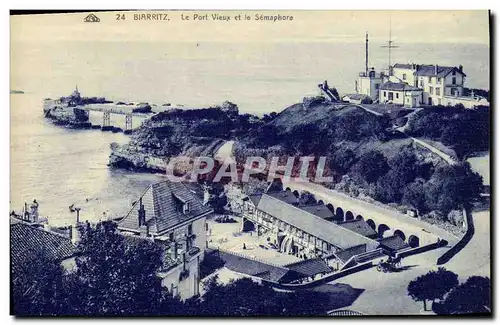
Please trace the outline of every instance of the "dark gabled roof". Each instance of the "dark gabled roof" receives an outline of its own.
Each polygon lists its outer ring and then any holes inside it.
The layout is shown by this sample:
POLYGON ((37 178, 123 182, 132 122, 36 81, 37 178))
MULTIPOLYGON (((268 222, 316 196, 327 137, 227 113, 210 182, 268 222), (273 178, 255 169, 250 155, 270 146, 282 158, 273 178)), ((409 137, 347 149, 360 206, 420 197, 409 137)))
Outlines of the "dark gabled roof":
POLYGON ((429 76, 446 77, 450 72, 455 71, 465 76, 467 75, 457 67, 443 66, 435 65, 413 64, 403 64, 397 63, 393 66, 394 68, 411 69, 416 70, 416 75, 421 76, 429 76), (435 71, 437 66, 437 72, 435 71))
POLYGON ((254 205, 255 206, 257 206, 259 201, 260 201, 261 195, 262 194, 251 194, 253 195, 249 195, 248 197, 254 205))
POLYGON ((394 235, 389 237, 383 238, 378 240, 382 247, 387 248, 391 250, 398 250, 403 249, 409 247, 407 243, 406 244, 402 238, 396 235, 394 235))
MULTIPOLYGON (((190 220, 194 220, 199 217, 214 211, 210 207, 204 206, 200 200, 182 183, 178 182, 165 181, 150 185, 147 189, 141 196, 146 215, 146 222, 152 234, 160 234, 180 224, 190 220), (190 208, 188 213, 183 213, 181 207, 182 201, 189 202, 190 208)), ((130 211, 118 224, 118 228, 124 230, 139 230, 138 217, 138 212, 140 204, 139 198, 130 211)))
POLYGON ((349 97, 349 99, 357 100, 361 100, 365 98, 369 97, 369 96, 362 94, 347 94, 343 96, 342 97, 342 98, 347 97, 349 97))
POLYGON ((299 201, 298 199, 292 192, 288 191, 274 191, 276 192, 271 192, 265 193, 270 196, 286 203, 291 204, 297 205, 299 201))
POLYGON ((413 64, 403 64, 397 63, 392 67, 396 68, 409 69, 414 69, 415 67, 415 65, 413 64))
POLYGON ((342 223, 338 223, 338 225, 342 227, 350 230, 367 237, 376 236, 377 232, 366 223, 366 221, 362 220, 353 220, 351 221, 347 221, 342 223))
POLYGON ((377 242, 344 228, 340 227, 329 221, 325 220, 295 206, 282 201, 268 194, 263 194, 258 205, 258 209, 283 221, 290 225, 314 236, 326 242, 342 249, 346 249, 350 247, 365 244, 374 248, 378 246, 377 242))
POLYGON ((326 206, 322 204, 315 204, 317 205, 299 206, 299 208, 308 212, 324 219, 331 219, 335 217, 335 216, 331 210, 326 206))
POLYGON ((388 81, 386 82, 380 86, 380 89, 384 90, 403 91, 422 91, 422 89, 415 87, 403 82, 394 82, 388 81))
POLYGON ((354 246, 343 250, 341 251, 337 251, 337 252, 333 254, 338 257, 341 261, 345 263, 346 262, 352 257, 366 252, 366 247, 363 243, 363 245, 354 246))
POLYGON ((254 276, 263 278, 267 280, 275 282, 279 282, 290 270, 288 268, 277 266, 272 265, 252 259, 247 258, 242 256, 237 256, 236 254, 227 252, 219 251, 218 253, 220 258, 225 262, 224 266, 233 271, 254 276))
POLYGON ((463 75, 463 76, 467 76, 465 74, 456 67, 443 66, 435 65, 419 65, 419 66, 416 72, 416 75, 421 76, 429 76, 446 77, 450 72, 455 71, 463 75), (436 66, 437 68, 437 74, 436 71, 436 66))
POLYGON ((42 253, 47 254, 48 258, 59 261, 69 258, 77 254, 77 250, 69 238, 20 222, 10 225, 10 232, 11 236, 10 241, 11 251, 12 271, 16 271, 29 264, 33 258, 38 258, 42 253))
POLYGON ((310 277, 324 272, 330 272, 331 270, 329 266, 320 258, 316 258, 312 259, 309 259, 285 265, 285 267, 302 275, 306 277, 310 277))

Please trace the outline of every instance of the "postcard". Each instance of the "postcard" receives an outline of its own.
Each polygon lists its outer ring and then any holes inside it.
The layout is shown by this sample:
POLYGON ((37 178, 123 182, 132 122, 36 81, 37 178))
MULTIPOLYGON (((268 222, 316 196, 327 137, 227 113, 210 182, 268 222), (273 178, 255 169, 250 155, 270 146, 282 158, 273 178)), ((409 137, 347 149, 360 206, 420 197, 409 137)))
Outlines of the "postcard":
POLYGON ((10 225, 11 315, 19 317, 46 316, 199 316, 203 317, 298 316, 344 317, 470 315, 491 317, 490 126, 490 11, 481 11, 176 10, 129 10, 121 11, 37 12, 11 11, 10 68, 10 225))

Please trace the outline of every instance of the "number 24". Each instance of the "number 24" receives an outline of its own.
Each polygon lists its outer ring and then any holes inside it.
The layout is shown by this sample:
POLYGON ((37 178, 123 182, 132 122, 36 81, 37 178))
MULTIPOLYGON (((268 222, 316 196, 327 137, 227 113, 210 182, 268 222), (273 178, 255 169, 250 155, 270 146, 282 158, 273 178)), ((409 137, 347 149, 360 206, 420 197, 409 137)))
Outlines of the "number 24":
POLYGON ((125 14, 116 14, 116 20, 125 20, 125 14))

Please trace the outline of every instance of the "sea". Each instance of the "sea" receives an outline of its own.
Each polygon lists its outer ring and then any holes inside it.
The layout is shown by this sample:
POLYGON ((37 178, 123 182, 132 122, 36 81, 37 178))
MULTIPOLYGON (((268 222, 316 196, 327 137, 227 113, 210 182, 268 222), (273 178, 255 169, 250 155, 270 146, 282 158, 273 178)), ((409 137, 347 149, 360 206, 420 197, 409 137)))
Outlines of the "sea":
MULTIPOLYGON (((11 56, 15 56, 11 68, 11 89, 22 90, 25 94, 11 94, 10 116, 11 152, 10 207, 17 211, 35 199, 39 202, 41 215, 46 216, 52 225, 72 224, 77 216, 68 210, 72 204, 82 207, 80 219, 93 221, 126 215, 133 202, 150 184, 164 179, 164 175, 140 173, 111 169, 107 166, 111 142, 125 143, 130 139, 127 135, 96 130, 71 130, 54 125, 42 116, 43 99, 69 95, 77 85, 83 96, 102 96, 115 101, 147 102, 153 104, 183 105, 187 108, 206 107, 228 100, 238 105, 240 112, 261 115, 274 111, 278 112, 308 96, 319 94, 317 85, 325 80, 341 93, 353 93, 358 73, 364 70, 364 43, 294 42, 254 43, 250 42, 184 43, 121 42, 35 42, 11 43, 11 56)), ((482 44, 433 44, 407 43, 392 51, 392 62, 449 65, 463 65, 468 87, 489 89, 489 46, 482 44)), ((371 43, 369 66, 379 70, 388 66, 388 53, 376 43, 371 43)), ((101 113, 93 112, 90 120, 95 124, 101 124, 101 113)), ((113 124, 124 127, 123 117, 111 115, 113 124)), ((142 121, 134 119, 134 127, 142 121)))

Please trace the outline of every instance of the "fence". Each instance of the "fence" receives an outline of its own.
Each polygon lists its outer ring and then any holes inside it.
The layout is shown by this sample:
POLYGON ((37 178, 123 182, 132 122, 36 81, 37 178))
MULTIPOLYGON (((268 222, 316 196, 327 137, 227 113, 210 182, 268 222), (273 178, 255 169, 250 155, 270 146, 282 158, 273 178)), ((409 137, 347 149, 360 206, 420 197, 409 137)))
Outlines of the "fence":
POLYGON ((356 311, 350 310, 333 310, 335 311, 327 312, 328 316, 362 316, 366 314, 364 314, 356 311))
POLYGON ((208 244, 208 248, 213 250, 218 251, 235 256, 246 259, 265 264, 270 265, 276 267, 283 267, 284 264, 280 264, 274 263, 249 256, 244 254, 231 251, 224 249, 212 244, 208 244))
POLYGON ((445 264, 455 256, 459 252, 465 247, 472 238, 474 234, 475 230, 471 211, 471 207, 464 207, 463 211, 464 217, 466 223, 467 229, 465 234, 459 242, 457 243, 450 249, 437 259, 437 264, 440 265, 445 264))

